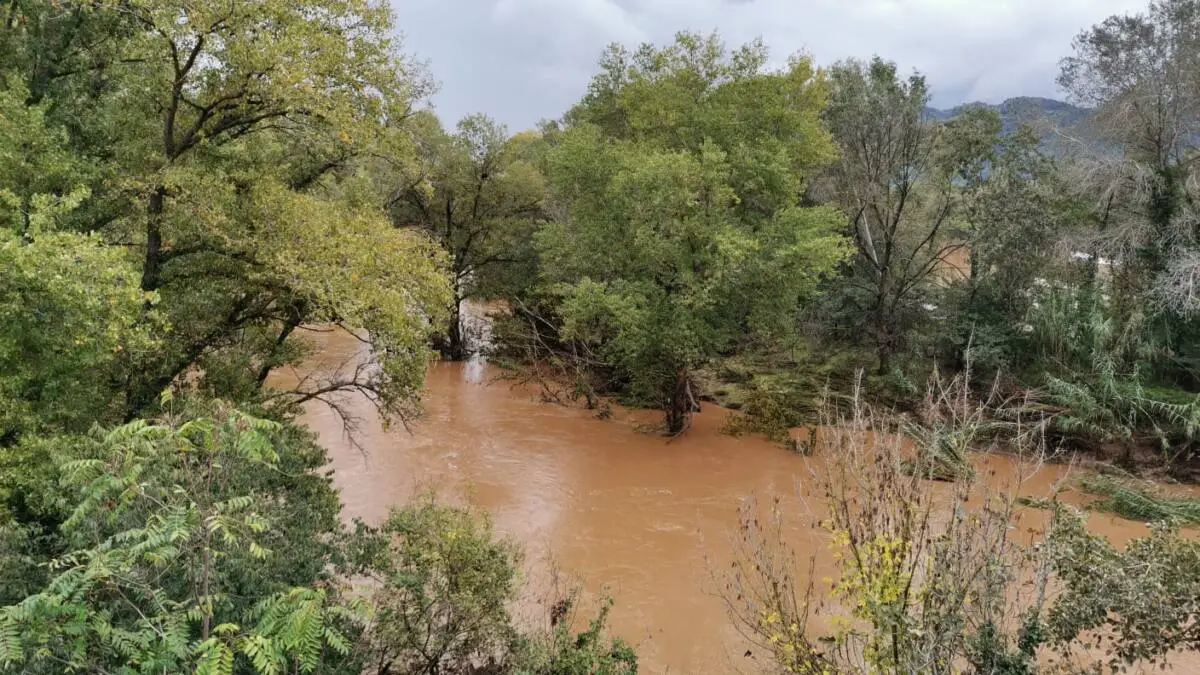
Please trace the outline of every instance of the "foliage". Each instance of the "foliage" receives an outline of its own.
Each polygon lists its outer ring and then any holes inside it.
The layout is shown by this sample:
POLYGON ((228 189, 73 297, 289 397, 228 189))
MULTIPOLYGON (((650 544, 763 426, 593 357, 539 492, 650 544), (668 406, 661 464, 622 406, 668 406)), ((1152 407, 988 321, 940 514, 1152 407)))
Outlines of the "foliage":
POLYGON ((1200 402, 1195 396, 1185 395, 1183 401, 1163 400, 1144 387, 1138 372, 1123 376, 1115 370, 1115 365, 1111 359, 1100 359, 1092 373, 1079 375, 1073 381, 1047 375, 1047 413, 1054 429, 1066 436, 1116 445, 1125 449, 1122 459, 1129 460, 1134 447, 1145 442, 1156 445, 1168 465, 1190 458, 1190 446, 1200 428, 1200 402))
POLYGON ((423 113, 419 121, 416 166, 396 177, 397 184, 388 202, 393 221, 400 227, 416 226, 428 232, 450 255, 450 272, 455 292, 444 354, 457 360, 466 356, 460 313, 461 302, 468 298, 490 299, 520 288, 523 280, 533 278, 532 232, 542 215, 545 180, 538 166, 542 139, 530 132, 510 137, 505 127, 481 114, 461 119, 454 134, 446 133, 431 113, 423 113))
POLYGON ((0 225, 18 234, 30 235, 56 228, 60 221, 91 195, 86 183, 89 176, 87 163, 67 150, 67 134, 46 120, 51 108, 46 102, 29 105, 30 91, 20 82, 14 82, 8 87, 0 86, 0 177, 0 225))
POLYGON ((420 497, 375 529, 344 530, 322 450, 294 421, 301 405, 356 394, 375 404, 386 420, 417 416, 432 341, 463 357, 462 302, 507 296, 525 357, 564 378, 542 394, 608 410, 598 393, 664 409, 668 433, 682 433, 706 378, 733 371, 745 416, 730 427, 782 439, 810 418, 814 391, 849 389, 848 371, 875 364, 874 398, 897 397, 913 415, 903 424, 868 411, 860 391, 811 431, 807 448, 826 461, 827 530, 840 558, 833 592, 848 612, 828 649, 809 643, 810 596, 797 581, 778 500, 766 518, 747 502, 724 589, 736 625, 786 672, 1036 672, 1035 650, 1048 640, 1067 653, 1099 637, 1112 645, 1113 669, 1199 647, 1197 548, 1169 528, 1200 521, 1196 504, 1126 480, 1088 479, 1098 507, 1162 525, 1121 552, 1086 532, 1078 515, 1056 508, 1055 530, 1039 550, 1013 538, 1015 498, 972 467, 971 451, 989 443, 1023 444, 1044 430, 1070 448, 1156 449, 1173 469, 1193 462, 1200 432, 1200 163, 1200 0, 1151 0, 1144 12, 1112 17, 1079 34, 1059 80, 1072 99, 1091 108, 1086 129, 1011 128, 987 106, 967 106, 935 121, 925 79, 881 58, 820 69, 802 54, 774 67, 760 41, 730 51, 717 37, 680 32, 670 46, 609 47, 582 101, 537 132, 512 133, 485 115, 468 116, 451 131, 420 105, 432 88, 422 65, 401 54, 389 5, 381 0, 92 0, 15 0, 0 10, 0 671, 11 672, 386 673, 634 673, 637 654, 608 631, 609 603, 586 621, 576 618, 577 594, 551 606, 549 630, 520 631, 509 613, 518 595, 520 551, 480 513, 420 497), (271 374, 310 352, 300 332, 314 323, 355 334, 369 357, 278 390, 271 374), (911 374, 920 360, 940 368, 922 403, 911 374), (971 395, 974 377, 1002 372, 987 398, 971 395))
POLYGON ((489 519, 471 509, 442 506, 429 493, 394 511, 377 532, 379 550, 369 571, 380 582, 371 599, 377 613, 367 637, 368 660, 379 672, 422 673, 470 672, 472 665, 504 662, 517 637, 506 607, 516 598, 520 551, 512 542, 495 538, 489 519))
POLYGON ((1200 647, 1197 619, 1200 588, 1200 545, 1179 536, 1172 526, 1164 524, 1154 526, 1149 536, 1132 541, 1120 552, 1103 538, 1086 532, 1083 516, 1067 508, 1060 508, 1056 515, 1054 530, 1049 540, 1055 573, 1064 587, 1049 615, 1048 628, 1053 641, 1065 651, 1084 634, 1098 632, 1109 640, 1108 665, 1115 671, 1130 670, 1140 662, 1159 664, 1173 650, 1195 650, 1200 647))
MULTIPOLYGON (((313 528, 323 523, 302 517, 312 506, 277 501, 280 497, 303 498, 302 490, 270 488, 294 461, 279 425, 218 406, 212 416, 154 424, 138 421, 109 432, 95 446, 61 465, 63 486, 72 491, 74 507, 61 528, 70 550, 53 561, 54 575, 44 589, 0 611, 0 664, 21 664, 25 672, 58 672, 62 669, 103 669, 109 672, 190 671, 220 673, 251 670, 258 673, 317 672, 322 663, 346 657, 363 616, 353 603, 341 604, 336 587, 289 587, 289 583, 309 584, 321 577, 325 562, 313 528), (303 537, 303 546, 289 545, 278 537, 303 537)), ((325 530, 336 526, 336 511, 326 511, 325 530)))
POLYGON ((917 419, 900 424, 902 433, 915 442, 916 459, 904 462, 908 470, 919 471, 924 478, 948 481, 976 479, 975 470, 969 459, 972 452, 994 448, 999 440, 1020 451, 1025 451, 1032 428, 1022 428, 1023 406, 1014 401, 1002 399, 998 387, 994 385, 986 397, 978 397, 971 387, 970 369, 947 380, 935 371, 926 385, 924 400, 917 419))
POLYGON ((1010 537, 1015 496, 1006 488, 967 478, 955 483, 951 500, 945 503, 923 477, 928 472, 917 455, 917 471, 905 471, 903 444, 889 435, 871 415, 859 406, 852 417, 839 418, 840 425, 823 436, 817 454, 827 458, 830 473, 821 481, 832 504, 828 521, 842 578, 835 582, 834 590, 855 620, 866 624, 865 630, 848 621, 837 638, 852 660, 860 647, 862 663, 868 670, 891 672, 952 672, 961 658, 976 664, 1001 657, 1031 664, 1034 650, 1025 637, 1036 623, 1045 588, 1034 588, 1035 598, 1024 597, 1018 581, 1023 571, 1037 572, 1036 557, 1010 537), (967 506, 972 493, 978 494, 978 507, 967 506))
POLYGON ((625 375, 634 398, 666 410, 668 432, 680 433, 694 404, 692 370, 735 344, 743 333, 779 329, 843 256, 844 247, 829 209, 800 207, 797 197, 805 180, 832 149, 817 119, 825 98, 825 81, 806 58, 794 58, 784 71, 766 72, 766 49, 755 43, 729 54, 716 37, 679 34, 674 45, 659 49, 647 44, 632 54, 616 46, 607 52, 585 99, 567 115, 568 127, 554 135, 549 164, 553 198, 566 213, 540 230, 537 240, 543 274, 561 297, 562 337, 588 345, 625 375))
MULTIPOLYGON (((966 662, 976 672, 1030 673, 1036 669, 1035 650, 1042 640, 1040 618, 1046 588, 1045 565, 1033 551, 1011 538, 1016 496, 1008 487, 989 484, 976 473, 963 474, 946 495, 925 478, 935 460, 920 452, 910 460, 904 437, 891 434, 886 424, 857 399, 846 416, 830 410, 814 440, 814 455, 826 463, 815 478, 829 502, 828 530, 839 576, 830 581, 837 603, 849 616, 834 616, 835 642, 824 652, 810 642, 811 580, 808 593, 800 595, 778 501, 766 520, 754 508, 742 510, 733 567, 722 593, 736 626, 752 640, 769 649, 784 672, 954 673, 966 662), (1032 572, 1037 581, 1031 589, 1022 582, 1032 572)), ((947 416, 946 425, 953 425, 958 418, 947 416)))
POLYGON ((608 619, 613 600, 606 598, 596 616, 588 620, 586 629, 578 633, 573 632, 578 597, 576 593, 552 603, 551 629, 545 633, 534 633, 527 641, 524 650, 512 670, 519 675, 636 675, 638 661, 636 652, 621 639, 608 637, 607 632, 608 619))
POLYGON ((1189 525, 1200 525, 1200 499, 1174 498, 1162 494, 1151 485, 1140 485, 1127 481, 1121 481, 1105 475, 1098 475, 1083 479, 1082 485, 1085 492, 1102 497, 1091 505, 1117 514, 1125 518, 1149 523, 1168 522, 1189 525))
POLYGON ((845 304, 853 308, 846 331, 855 340, 868 337, 877 354, 879 374, 890 372, 892 356, 902 348, 904 337, 922 318, 924 299, 935 272, 962 243, 947 236, 955 207, 953 175, 942 166, 937 153, 938 128, 924 117, 928 96, 925 79, 917 74, 901 81, 896 65, 876 58, 870 64, 849 60, 831 68, 831 99, 825 118, 840 151, 840 159, 815 187, 816 196, 840 207, 858 252, 849 275, 839 287, 845 304))
POLYGON ((1194 112, 1200 93, 1191 74, 1200 58, 1200 5, 1193 0, 1153 0, 1142 12, 1113 16, 1080 33, 1073 45, 1074 53, 1063 62, 1059 83, 1075 100, 1096 108, 1094 128, 1104 145, 1079 156, 1071 176, 1090 207, 1091 228, 1077 238, 1077 245, 1092 256, 1092 277, 1103 277, 1095 267, 1106 258, 1115 334, 1136 333, 1152 348, 1154 377, 1172 385, 1195 386, 1196 358, 1193 348, 1196 326, 1192 300, 1196 257, 1195 165, 1191 160, 1197 149, 1197 119, 1194 112))
POLYGON ((1029 315, 1037 310, 1046 276, 1058 276, 1061 252, 1046 244, 1067 231, 1076 230, 1079 218, 1060 169, 1052 159, 1039 152, 1038 140, 1032 128, 1024 127, 1007 136, 999 136, 999 121, 992 112, 974 108, 944 126, 942 157, 960 187, 957 199, 960 216, 953 225, 954 236, 964 243, 965 268, 948 269, 943 273, 951 279, 936 303, 949 311, 943 339, 949 360, 956 368, 964 368, 968 350, 974 369, 984 373, 1023 371, 1036 363, 1030 350, 1029 315))
MULTIPOLYGON (((244 400, 258 395, 272 370, 298 355, 294 331, 302 323, 338 322, 369 334, 382 368, 352 381, 322 383, 321 388, 357 389, 369 393, 387 413, 411 414, 427 359, 426 339, 440 321, 449 296, 441 255, 424 237, 393 231, 358 172, 368 155, 388 154, 401 164, 412 154, 402 122, 427 86, 422 71, 396 51, 388 6, 368 0, 316 0, 219 5, 189 0, 71 3, 36 0, 9 4, 0 33, 0 51, 14 58, 0 83, 4 130, 22 134, 0 141, 0 212, 19 234, 41 228, 96 233, 102 243, 122 247, 135 268, 132 286, 156 295, 160 325, 144 321, 158 339, 154 348, 131 359, 128 378, 108 385, 123 420, 153 410, 159 391, 184 378, 210 395, 244 400)), ((308 388, 285 397, 295 403, 322 393, 308 388)))
POLYGON ((745 393, 744 401, 740 401, 740 414, 728 416, 723 431, 734 436, 740 436, 746 433, 759 433, 764 435, 770 440, 777 443, 789 442, 791 429, 808 421, 803 415, 803 407, 795 401, 794 390, 776 389, 757 381, 749 384, 745 393))
POLYGON ((48 231, 21 237, 0 229, 0 447, 14 443, 24 430, 44 426, 50 429, 84 431, 93 423, 118 419, 121 411, 112 409, 111 384, 122 379, 130 359, 138 358, 154 345, 148 323, 142 314, 146 296, 136 285, 136 272, 116 250, 104 247, 98 237, 48 231))
POLYGON ((765 518, 755 498, 748 498, 739 506, 739 525, 733 540, 734 559, 728 570, 718 576, 717 580, 728 615, 739 633, 758 648, 770 654, 783 673, 800 675, 830 675, 840 671, 835 662, 810 643, 808 634, 810 614, 814 603, 811 576, 806 591, 799 591, 795 577, 796 561, 785 535, 782 502, 776 496, 765 518))
POLYGON ((608 615, 613 602, 607 598, 596 615, 587 619, 586 628, 577 634, 579 590, 548 599, 549 627, 519 629, 508 611, 519 595, 520 548, 513 542, 497 537, 487 516, 472 508, 441 505, 432 493, 426 493, 394 511, 379 529, 361 526, 352 546, 350 570, 371 579, 370 603, 375 611, 360 648, 366 665, 378 673, 511 673, 515 675, 629 675, 637 671, 637 655, 627 644, 608 635, 608 615))

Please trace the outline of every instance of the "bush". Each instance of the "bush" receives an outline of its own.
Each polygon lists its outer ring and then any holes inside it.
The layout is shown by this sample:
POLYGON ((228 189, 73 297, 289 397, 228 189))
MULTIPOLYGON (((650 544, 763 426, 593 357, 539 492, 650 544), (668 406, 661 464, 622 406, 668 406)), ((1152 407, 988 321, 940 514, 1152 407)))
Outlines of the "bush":
MULTIPOLYGON (((752 641, 771 652, 782 672, 812 674, 840 671, 859 673, 955 673, 967 662, 978 672, 1030 673, 1036 665, 1034 651, 1041 640, 1039 630, 1046 561, 1011 538, 1016 494, 985 483, 975 472, 960 472, 949 499, 926 478, 941 459, 929 450, 912 456, 903 437, 890 432, 890 425, 856 398, 850 414, 826 411, 814 454, 826 464, 815 476, 831 507, 825 522, 841 577, 831 581, 833 594, 848 615, 834 617, 836 633, 828 651, 812 643, 807 632, 812 586, 798 586, 777 500, 768 519, 751 507, 742 507, 734 565, 724 577, 723 596, 734 624, 752 641), (1042 581, 1030 590, 1018 581, 1028 572, 1042 581)), ((967 444, 981 429, 983 415, 964 398, 954 402, 954 387, 940 387, 928 413, 938 412, 941 427, 931 433, 937 438, 953 437, 967 444)))
POLYGON ((514 543, 496 538, 487 517, 472 510, 439 505, 432 494, 425 494, 409 505, 395 510, 375 534, 382 546, 376 555, 372 570, 380 585, 371 598, 377 615, 366 637, 369 660, 379 673, 429 674, 469 672, 478 664, 503 662, 518 638, 506 606, 516 598, 520 550, 514 543))
POLYGON ((608 637, 608 619, 612 604, 612 599, 605 599, 597 615, 590 620, 586 629, 576 634, 571 630, 576 621, 575 615, 580 593, 575 592, 551 603, 551 628, 527 638, 523 652, 512 668, 514 675, 636 675, 638 667, 636 651, 621 639, 608 637))
POLYGON ((1149 536, 1132 541, 1120 552, 1102 537, 1086 532, 1083 515, 1067 507, 1058 509, 1048 543, 1056 578, 1062 589, 1047 619, 1054 644, 1066 655, 1074 651, 1085 637, 1105 636, 1107 665, 1114 671, 1126 670, 1142 661, 1160 665, 1168 654, 1176 650, 1200 651, 1200 543, 1184 539, 1169 523, 1154 526, 1149 536))

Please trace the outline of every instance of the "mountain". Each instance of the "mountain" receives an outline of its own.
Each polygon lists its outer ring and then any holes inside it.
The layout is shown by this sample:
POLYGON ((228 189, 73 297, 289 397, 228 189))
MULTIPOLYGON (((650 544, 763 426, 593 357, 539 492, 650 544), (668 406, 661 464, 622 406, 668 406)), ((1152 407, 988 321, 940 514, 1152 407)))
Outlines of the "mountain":
POLYGON ((1066 128, 1073 127, 1087 120, 1091 114, 1091 110, 1052 99, 1036 97, 1018 97, 1009 99, 998 105, 975 102, 966 104, 947 110, 927 108, 926 111, 930 118, 939 121, 947 121, 955 118, 967 109, 981 107, 998 111, 1005 124, 1005 133, 1009 133, 1024 123, 1036 125, 1042 122, 1049 121, 1066 128))
POLYGON ((1037 97, 1019 97, 1009 99, 997 105, 974 102, 946 110, 926 108, 928 119, 943 122, 954 119, 967 109, 981 107, 997 111, 1001 116, 1004 134, 1012 133, 1023 125, 1030 125, 1041 138, 1044 149, 1054 154, 1061 154, 1065 149, 1057 130, 1082 138, 1090 137, 1085 124, 1090 120, 1092 111, 1057 100, 1037 97))

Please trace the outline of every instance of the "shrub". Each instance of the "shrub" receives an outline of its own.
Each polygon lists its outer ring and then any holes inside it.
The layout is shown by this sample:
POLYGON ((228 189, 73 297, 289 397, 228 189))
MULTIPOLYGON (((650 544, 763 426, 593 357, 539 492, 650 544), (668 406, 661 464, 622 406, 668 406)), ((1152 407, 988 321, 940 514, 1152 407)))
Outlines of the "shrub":
POLYGON ((1149 536, 1133 540, 1120 552, 1102 537, 1087 532, 1082 514, 1067 507, 1058 509, 1048 545, 1055 575, 1062 588, 1047 620, 1054 644, 1064 653, 1071 653, 1086 636, 1105 635, 1107 665, 1114 671, 1128 670, 1140 662, 1160 665, 1173 650, 1200 650, 1200 543, 1180 537, 1173 524, 1154 525, 1149 536))
MULTIPOLYGON (((1011 538, 1016 495, 1009 489, 988 484, 974 472, 961 472, 948 497, 926 478, 940 460, 930 451, 911 456, 904 438, 888 431, 890 426, 856 397, 849 414, 825 413, 822 433, 816 436, 815 455, 825 463, 815 477, 830 505, 829 517, 822 523, 829 533, 840 577, 831 581, 833 595, 847 614, 835 617, 836 634, 828 651, 811 643, 807 631, 813 589, 796 584, 794 559, 787 544, 779 502, 775 501, 769 518, 761 518, 754 506, 743 506, 735 550, 737 555, 721 591, 733 622, 750 640, 771 653, 782 672, 810 674, 836 672, 887 673, 955 673, 966 663, 979 673, 1024 673, 1035 669, 1035 649, 1042 640, 1040 626, 1047 561, 1011 538), (1018 582, 1028 574, 1039 581, 1031 590, 1018 582)), ((940 411, 940 426, 934 437, 959 439, 964 453, 970 439, 986 428, 983 413, 960 392, 947 385, 930 399, 940 411)))
POLYGON ((394 510, 376 534, 387 548, 376 553, 373 572, 380 585, 371 596, 377 614, 366 639, 370 660, 379 673, 429 674, 467 672, 477 664, 503 662, 517 638, 507 607, 516 597, 520 549, 513 543, 495 537, 488 517, 471 509, 439 505, 432 494, 425 494, 407 506, 394 510))

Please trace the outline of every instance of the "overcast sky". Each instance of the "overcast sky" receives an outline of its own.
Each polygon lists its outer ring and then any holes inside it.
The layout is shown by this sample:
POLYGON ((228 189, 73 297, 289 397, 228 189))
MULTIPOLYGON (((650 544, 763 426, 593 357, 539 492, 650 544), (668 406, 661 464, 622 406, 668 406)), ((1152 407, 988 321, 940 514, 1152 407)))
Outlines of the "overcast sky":
POLYGON ((1147 0, 392 0, 407 51, 427 61, 441 87, 433 102, 447 125, 472 112, 486 112, 516 131, 533 126, 542 118, 556 118, 583 95, 603 48, 612 41, 632 46, 645 42, 668 43, 676 31, 686 29, 708 33, 717 28, 727 43, 734 46, 761 35, 779 62, 798 49, 809 52, 823 65, 848 56, 867 58, 876 54, 897 62, 905 72, 915 68, 927 74, 937 108, 973 101, 998 102, 1013 96, 1058 96, 1055 80, 1058 60, 1069 53, 1071 40, 1081 30, 1113 14, 1141 10, 1147 0))

